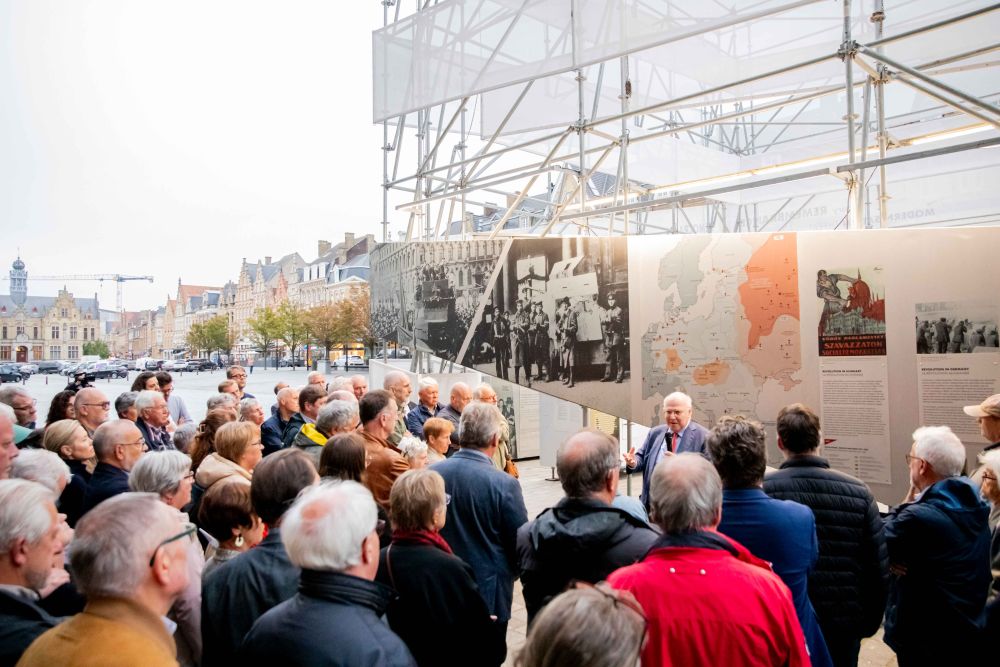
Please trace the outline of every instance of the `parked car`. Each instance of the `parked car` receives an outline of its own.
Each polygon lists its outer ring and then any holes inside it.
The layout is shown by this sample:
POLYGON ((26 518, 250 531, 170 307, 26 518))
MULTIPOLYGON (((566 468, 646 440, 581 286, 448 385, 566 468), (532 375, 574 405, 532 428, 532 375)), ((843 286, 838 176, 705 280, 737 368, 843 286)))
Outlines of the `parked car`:
POLYGON ((367 365, 364 359, 358 355, 346 355, 334 361, 334 366, 346 369, 349 367, 363 367, 367 365))
POLYGON ((19 366, 19 370, 23 375, 28 376, 39 372, 39 365, 32 363, 24 363, 19 366))
POLYGON ((43 374, 60 374, 64 366, 64 363, 60 361, 42 361, 38 363, 38 373, 43 374))
POLYGON ((155 371, 162 370, 164 362, 163 360, 155 360, 151 359, 146 361, 144 369, 148 371, 155 371))
POLYGON ((22 380, 22 376, 16 364, 0 364, 0 382, 19 382, 22 380))
POLYGON ((119 378, 125 378, 128 374, 127 370, 124 366, 109 362, 103 361, 101 362, 94 362, 85 366, 82 370, 87 374, 88 378, 100 379, 119 378))
POLYGON ((289 358, 284 358, 279 361, 279 367, 292 367, 292 368, 304 366, 304 360, 301 358, 297 358, 293 360, 289 358))
POLYGON ((64 366, 60 372, 67 377, 71 377, 74 373, 78 367, 82 366, 83 364, 79 362, 69 362, 64 366))
POLYGON ((207 359, 196 359, 194 360, 190 360, 188 364, 188 370, 211 371, 215 370, 219 367, 214 361, 207 359))

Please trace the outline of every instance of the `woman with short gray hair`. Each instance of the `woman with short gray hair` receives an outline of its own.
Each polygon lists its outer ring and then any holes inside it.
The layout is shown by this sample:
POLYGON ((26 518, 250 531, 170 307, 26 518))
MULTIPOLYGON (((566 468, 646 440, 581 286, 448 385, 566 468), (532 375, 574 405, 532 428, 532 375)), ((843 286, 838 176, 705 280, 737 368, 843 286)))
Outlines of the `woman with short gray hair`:
POLYGON ((376 580, 395 589, 400 595, 389 604, 387 615, 390 627, 402 638, 420 665, 468 665, 472 655, 478 658, 472 662, 483 665, 500 664, 499 656, 493 653, 495 630, 486 605, 478 590, 472 569, 454 554, 440 532, 446 521, 449 498, 442 476, 429 468, 406 471, 395 482, 390 493, 390 511, 394 524, 391 544, 382 550, 376 580), (449 627, 448 640, 442 640, 439 632, 442 627, 449 627))
POLYGON ((1000 594, 1000 484, 998 480, 1000 476, 1000 449, 988 450, 979 455, 979 462, 983 466, 981 478, 982 478, 981 495, 991 505, 991 511, 987 521, 992 533, 990 553, 993 578, 990 593, 990 600, 997 598, 1000 594))
MULTIPOLYGON (((193 480, 191 469, 191 460, 186 454, 173 450, 147 452, 137 461, 129 475, 129 486, 131 491, 157 494, 163 503, 179 511, 190 503, 193 480)), ((174 634, 178 661, 182 665, 198 665, 201 661, 202 646, 201 629, 201 584, 204 556, 199 541, 193 540, 188 542, 187 559, 188 584, 174 602, 167 616, 178 625, 174 634)))
POLYGON ((402 438, 399 444, 399 449, 403 454, 407 461, 411 470, 425 468, 428 464, 428 444, 412 436, 407 436, 402 438))
POLYGON ((17 478, 24 479, 38 483, 50 490, 58 497, 62 494, 72 477, 72 473, 68 465, 55 453, 44 449, 28 449, 23 451, 12 461, 11 472, 11 478, 17 478))

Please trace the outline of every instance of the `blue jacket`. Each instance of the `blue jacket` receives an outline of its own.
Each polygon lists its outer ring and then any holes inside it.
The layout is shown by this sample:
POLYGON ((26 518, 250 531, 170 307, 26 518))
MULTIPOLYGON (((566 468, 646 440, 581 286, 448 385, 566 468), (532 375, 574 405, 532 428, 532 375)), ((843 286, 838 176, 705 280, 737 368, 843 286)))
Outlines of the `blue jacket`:
POLYGON ((267 455, 279 451, 282 447, 282 437, 285 428, 288 422, 282 421, 279 414, 275 414, 261 424, 261 438, 264 449, 263 455, 267 455))
POLYGON ((407 431, 412 435, 423 440, 423 426, 426 420, 437 415, 445 406, 439 403, 436 406, 433 412, 421 403, 419 403, 405 416, 405 423, 407 431))
POLYGON ((984 608, 991 580, 989 560, 990 532, 988 525, 988 508, 967 478, 958 477, 941 480, 927 488, 917 500, 894 508, 885 520, 886 543, 892 565, 905 567, 906 574, 892 577, 885 622, 885 642, 904 658, 914 656, 931 664, 966 664, 973 657, 962 652, 973 646, 978 632, 977 618, 984 608))
POLYGON ((520 485, 516 479, 496 469, 491 459, 481 452, 473 449, 464 448, 449 458, 430 467, 443 476, 447 492, 451 495, 446 524, 440 532, 456 554, 472 568, 476 582, 490 612, 502 624, 510 619, 513 594, 513 584, 517 569, 516 539, 518 530, 528 519, 520 485))
POLYGON ((80 517, 101 502, 109 498, 129 491, 129 472, 103 462, 99 462, 94 470, 84 496, 80 517))
POLYGON ((818 558, 819 549, 813 512, 809 507, 792 501, 777 500, 766 495, 761 488, 727 490, 723 491, 722 521, 717 530, 742 544, 755 556, 771 563, 774 571, 789 588, 814 667, 832 667, 832 661, 808 594, 808 576, 818 558))
POLYGON ((0 667, 13 667, 18 661, 23 653, 36 638, 63 620, 50 615, 35 602, 6 591, 0 591, 0 667))
MULTIPOLYGON (((236 664, 267 666, 282 665, 290 667, 321 665, 330 667, 364 665, 376 667, 416 667, 416 663, 407 647, 382 619, 393 591, 378 583, 341 573, 303 570, 297 594, 267 612, 255 623, 243 642, 236 664)), ((439 637, 442 642, 448 639, 439 637)))
MULTIPOLYGON (((649 510, 649 484, 655 459, 655 454, 663 444, 669 430, 668 425, 664 424, 650 430, 641 447, 635 452, 636 464, 635 468, 628 468, 628 472, 639 471, 643 476, 643 486, 640 496, 640 500, 647 511, 649 510)), ((676 453, 693 452, 709 458, 707 450, 706 439, 709 432, 706 428, 694 421, 690 421, 683 433, 678 443, 676 453)))

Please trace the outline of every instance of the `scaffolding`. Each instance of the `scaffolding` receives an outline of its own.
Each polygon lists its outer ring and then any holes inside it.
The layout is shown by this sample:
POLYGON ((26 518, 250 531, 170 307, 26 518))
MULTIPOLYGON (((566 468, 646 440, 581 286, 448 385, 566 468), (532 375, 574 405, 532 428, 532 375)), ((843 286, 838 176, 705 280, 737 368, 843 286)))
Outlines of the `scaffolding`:
POLYGON ((920 0, 423 0, 412 1, 382 0, 384 27, 373 34, 373 120, 383 128, 383 240, 391 240, 391 227, 405 240, 564 234, 604 235, 992 224, 1000 220, 1000 204, 993 187, 1000 170, 1000 120, 998 63, 1000 3, 920 0))

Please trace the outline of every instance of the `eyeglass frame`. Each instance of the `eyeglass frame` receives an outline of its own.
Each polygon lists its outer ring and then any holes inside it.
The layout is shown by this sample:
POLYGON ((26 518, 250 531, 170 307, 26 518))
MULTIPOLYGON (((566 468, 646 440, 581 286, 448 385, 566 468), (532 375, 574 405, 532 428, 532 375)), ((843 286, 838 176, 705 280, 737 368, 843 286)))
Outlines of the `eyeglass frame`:
POLYGON ((163 547, 173 542, 181 540, 185 537, 189 537, 193 540, 197 531, 197 526, 194 524, 189 522, 184 524, 185 527, 183 531, 159 543, 154 550, 149 561, 149 567, 153 567, 157 553, 163 547))
POLYGON ((30 404, 21 407, 11 406, 13 410, 18 411, 24 411, 32 409, 37 407, 38 403, 37 399, 32 398, 30 404))
POLYGON ((908 465, 914 460, 917 460, 926 463, 926 459, 914 455, 909 453, 908 453, 905 455, 905 459, 908 465))
POLYGON ((144 438, 139 438, 141 439, 135 442, 120 443, 116 443, 116 446, 137 446, 141 445, 145 448, 149 447, 148 446, 144 438))
POLYGON ((111 402, 109 401, 98 403, 83 403, 82 406, 91 407, 100 407, 105 410, 110 410, 111 406, 111 402))
POLYGON ((988 472, 983 471, 982 475, 982 479, 985 480, 990 480, 996 482, 997 482, 998 477, 988 472))

